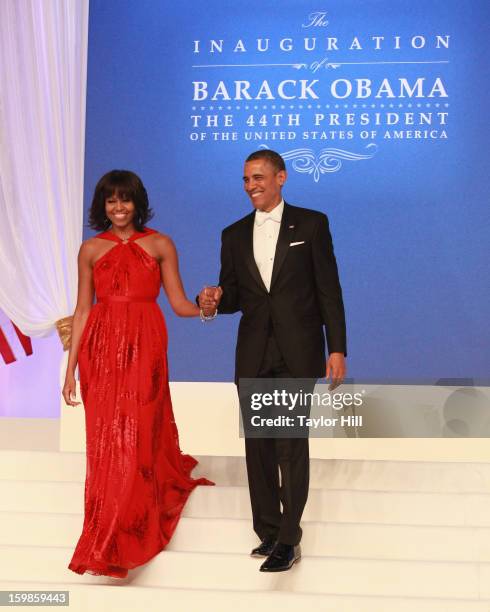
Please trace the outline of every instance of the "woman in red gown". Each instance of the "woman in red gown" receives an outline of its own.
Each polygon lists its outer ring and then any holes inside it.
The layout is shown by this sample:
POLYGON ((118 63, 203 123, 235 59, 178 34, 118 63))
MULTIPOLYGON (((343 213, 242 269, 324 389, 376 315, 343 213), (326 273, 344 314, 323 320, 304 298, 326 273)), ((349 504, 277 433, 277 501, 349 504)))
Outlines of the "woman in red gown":
POLYGON ((191 317, 200 315, 198 307, 187 299, 179 275, 177 253, 171 239, 144 225, 151 216, 145 188, 137 176, 129 171, 112 171, 101 178, 96 187, 90 214, 90 227, 104 231, 82 243, 78 257, 79 275, 78 298, 73 322, 71 346, 63 395, 67 404, 76 406, 74 369, 79 365, 81 395, 84 403, 86 424, 86 453, 85 512, 83 530, 68 568, 80 574, 86 572, 122 578, 131 569, 148 561, 164 548, 173 534, 188 496, 196 486, 214 484, 204 478, 192 479, 189 474, 197 462, 193 457, 181 453, 168 384, 167 351, 167 332, 163 315, 156 301, 162 284, 172 308, 177 315, 191 317), (95 293, 97 302, 92 306, 95 293))

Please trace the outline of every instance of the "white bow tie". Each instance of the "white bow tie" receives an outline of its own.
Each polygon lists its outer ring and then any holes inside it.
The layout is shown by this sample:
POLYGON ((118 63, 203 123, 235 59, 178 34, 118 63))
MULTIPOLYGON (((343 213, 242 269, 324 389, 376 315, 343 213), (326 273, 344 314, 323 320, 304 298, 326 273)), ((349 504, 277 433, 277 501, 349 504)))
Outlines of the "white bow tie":
POLYGON ((271 220, 280 223, 281 221, 281 217, 280 212, 278 212, 277 207, 270 212, 267 212, 256 210, 255 215, 255 221, 256 225, 260 226, 264 224, 267 220, 271 220))

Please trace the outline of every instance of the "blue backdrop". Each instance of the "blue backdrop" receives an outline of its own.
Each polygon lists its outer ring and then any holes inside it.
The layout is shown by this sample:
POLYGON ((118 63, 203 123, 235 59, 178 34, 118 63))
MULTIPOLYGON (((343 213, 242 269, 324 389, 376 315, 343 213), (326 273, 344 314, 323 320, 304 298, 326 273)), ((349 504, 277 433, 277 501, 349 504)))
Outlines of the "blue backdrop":
MULTIPOLYGON (((221 228, 250 212, 251 206, 242 188, 242 161, 252 151, 266 145, 285 155, 290 177, 283 193, 289 203, 325 211, 329 216, 344 294, 348 328, 349 374, 355 377, 393 379, 484 378, 488 376, 489 354, 488 212, 489 168, 487 105, 490 101, 486 65, 490 48, 486 26, 490 18, 489 2, 474 0, 469 5, 456 1, 331 1, 321 11, 316 1, 247 2, 242 4, 213 1, 90 0, 85 199, 88 208, 95 183, 102 174, 113 168, 128 168, 142 176, 156 214, 150 226, 171 235, 178 247, 182 276, 191 299, 203 285, 217 282, 221 228)), ((171 380, 232 381, 237 316, 224 316, 209 325, 175 317, 162 298, 169 329, 171 380)))

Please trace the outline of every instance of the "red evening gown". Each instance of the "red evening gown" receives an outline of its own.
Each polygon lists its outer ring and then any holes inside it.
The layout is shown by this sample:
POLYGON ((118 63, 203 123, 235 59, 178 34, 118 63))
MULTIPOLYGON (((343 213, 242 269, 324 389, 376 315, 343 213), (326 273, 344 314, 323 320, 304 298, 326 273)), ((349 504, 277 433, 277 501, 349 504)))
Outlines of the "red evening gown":
POLYGON ((99 234, 98 238, 114 241, 115 245, 94 264, 93 273, 97 303, 92 307, 80 341, 78 361, 79 365, 81 393, 85 408, 87 457, 85 492, 85 512, 82 532, 68 568, 80 574, 86 572, 117 577, 125 577, 128 570, 147 562, 167 545, 176 527, 189 494, 198 485, 215 484, 203 478, 193 480, 189 474, 198 461, 181 453, 168 384, 167 355, 167 332, 163 315, 156 301, 161 285, 160 268, 157 262, 136 240, 156 231, 146 228, 144 232, 134 233, 126 243, 109 231, 99 234))

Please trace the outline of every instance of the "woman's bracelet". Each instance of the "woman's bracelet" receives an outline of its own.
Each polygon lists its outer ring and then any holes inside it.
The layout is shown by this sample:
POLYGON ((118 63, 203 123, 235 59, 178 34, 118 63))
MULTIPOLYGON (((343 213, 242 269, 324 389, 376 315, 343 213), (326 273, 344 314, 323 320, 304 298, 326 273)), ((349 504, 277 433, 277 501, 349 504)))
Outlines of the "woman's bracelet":
POLYGON ((218 312, 217 308, 214 313, 215 314, 209 315, 204 314, 204 311, 201 307, 200 312, 200 318, 203 323, 205 323, 211 321, 216 318, 218 312))

